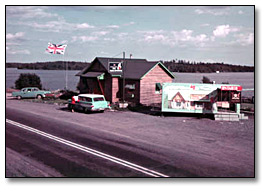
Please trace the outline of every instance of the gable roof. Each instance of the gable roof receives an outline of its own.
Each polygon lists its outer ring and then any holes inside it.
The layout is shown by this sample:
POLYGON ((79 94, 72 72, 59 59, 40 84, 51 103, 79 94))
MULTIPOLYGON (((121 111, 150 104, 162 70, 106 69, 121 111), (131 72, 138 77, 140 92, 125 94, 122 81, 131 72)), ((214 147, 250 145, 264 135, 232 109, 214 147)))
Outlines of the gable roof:
MULTIPOLYGON (((161 65, 160 66, 170 77, 174 78, 174 75, 160 62, 150 62, 145 59, 125 59, 125 64, 123 65, 124 73, 125 78, 130 79, 140 79, 142 78, 157 65, 161 65)), ((106 71, 113 76, 118 76, 123 77, 123 72, 113 72, 109 71, 109 62, 123 62, 123 58, 114 58, 96 57, 90 65, 86 67, 80 72, 75 75, 78 76, 82 76, 88 72, 90 68, 94 63, 99 62, 106 71)))

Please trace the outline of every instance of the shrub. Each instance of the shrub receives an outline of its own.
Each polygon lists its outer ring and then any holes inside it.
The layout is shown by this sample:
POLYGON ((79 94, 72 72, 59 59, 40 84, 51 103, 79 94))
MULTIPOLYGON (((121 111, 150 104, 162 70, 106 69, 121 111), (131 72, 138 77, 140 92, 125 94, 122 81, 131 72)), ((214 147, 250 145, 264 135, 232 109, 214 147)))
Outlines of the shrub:
POLYGON ((205 83, 212 83, 208 77, 204 76, 203 77, 202 82, 205 83))
POLYGON ((42 89, 42 86, 40 78, 38 75, 29 73, 23 73, 25 74, 20 74, 19 78, 16 80, 15 85, 16 89, 21 89, 25 87, 39 87, 37 88, 42 89))

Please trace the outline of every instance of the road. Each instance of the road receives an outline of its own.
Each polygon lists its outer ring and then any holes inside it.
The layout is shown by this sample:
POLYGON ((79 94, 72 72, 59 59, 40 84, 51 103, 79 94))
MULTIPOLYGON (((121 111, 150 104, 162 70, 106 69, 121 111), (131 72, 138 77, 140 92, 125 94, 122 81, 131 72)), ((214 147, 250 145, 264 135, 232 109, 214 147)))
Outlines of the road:
POLYGON ((6 104, 6 177, 19 177, 23 176, 30 177, 254 177, 254 125, 252 120, 237 122, 219 122, 207 119, 198 119, 191 117, 174 116, 165 118, 133 112, 111 112, 87 114, 77 112, 71 113, 65 107, 7 99, 6 104))

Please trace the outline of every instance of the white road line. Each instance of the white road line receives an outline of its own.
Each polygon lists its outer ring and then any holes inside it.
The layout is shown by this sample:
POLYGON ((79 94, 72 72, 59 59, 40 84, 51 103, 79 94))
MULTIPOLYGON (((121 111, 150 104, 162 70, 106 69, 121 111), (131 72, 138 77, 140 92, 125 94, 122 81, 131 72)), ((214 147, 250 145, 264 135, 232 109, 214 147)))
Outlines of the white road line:
POLYGON ((157 177, 170 177, 168 176, 163 174, 146 168, 130 162, 124 160, 107 154, 101 152, 75 143, 58 137, 44 132, 34 128, 27 126, 11 120, 7 119, 6 118, 6 122, 32 132, 48 138, 56 141, 69 146, 80 150, 88 153, 94 155, 121 165, 148 175, 150 176, 157 177))

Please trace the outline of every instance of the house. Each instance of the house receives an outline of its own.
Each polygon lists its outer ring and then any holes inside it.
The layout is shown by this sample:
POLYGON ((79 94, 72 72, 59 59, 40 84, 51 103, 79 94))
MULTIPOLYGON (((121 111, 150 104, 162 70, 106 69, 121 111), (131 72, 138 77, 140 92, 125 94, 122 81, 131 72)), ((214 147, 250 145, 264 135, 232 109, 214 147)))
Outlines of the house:
POLYGON ((107 100, 113 103, 116 103, 120 101, 127 101, 136 104, 150 105, 156 103, 161 103, 161 93, 162 83, 171 83, 175 76, 160 62, 151 62, 144 59, 130 59, 112 58, 96 57, 89 66, 86 67, 80 72, 75 76, 80 76, 80 81, 78 85, 80 93, 88 93, 103 94, 107 100))

